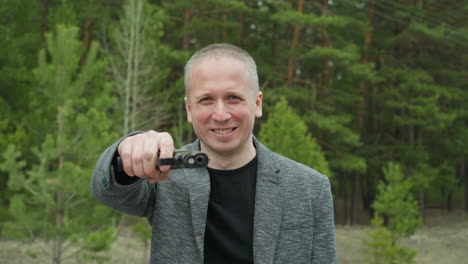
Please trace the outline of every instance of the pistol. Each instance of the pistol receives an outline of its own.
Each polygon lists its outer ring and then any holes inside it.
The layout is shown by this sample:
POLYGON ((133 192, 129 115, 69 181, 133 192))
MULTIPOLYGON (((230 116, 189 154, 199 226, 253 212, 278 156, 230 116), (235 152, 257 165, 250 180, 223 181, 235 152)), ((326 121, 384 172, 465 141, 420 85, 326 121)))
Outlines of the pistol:
MULTIPOLYGON (((194 168, 200 168, 207 167, 208 163, 208 156, 204 153, 199 151, 189 150, 176 150, 173 154, 173 158, 165 158, 163 159, 158 157, 155 165, 158 170, 159 166, 166 165, 170 165, 171 169, 194 168)), ((119 173, 124 171, 123 167, 123 163, 121 157, 117 157, 117 169, 119 173)))

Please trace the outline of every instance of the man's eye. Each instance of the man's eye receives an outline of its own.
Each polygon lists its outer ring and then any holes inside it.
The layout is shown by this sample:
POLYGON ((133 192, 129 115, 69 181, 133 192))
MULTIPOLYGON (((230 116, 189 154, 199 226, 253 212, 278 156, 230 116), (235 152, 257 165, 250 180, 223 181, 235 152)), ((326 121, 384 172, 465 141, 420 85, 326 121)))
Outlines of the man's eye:
POLYGON ((207 103, 211 101, 211 98, 207 97, 203 98, 202 97, 199 101, 199 103, 207 103))
POLYGON ((228 97, 230 101, 231 100, 240 100, 242 99, 238 96, 232 95, 228 97))

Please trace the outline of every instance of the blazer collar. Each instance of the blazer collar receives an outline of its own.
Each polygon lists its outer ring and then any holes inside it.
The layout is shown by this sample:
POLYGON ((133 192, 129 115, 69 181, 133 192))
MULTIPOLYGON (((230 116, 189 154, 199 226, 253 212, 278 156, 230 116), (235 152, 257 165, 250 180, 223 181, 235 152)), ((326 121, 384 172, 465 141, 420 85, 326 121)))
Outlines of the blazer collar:
MULTIPOLYGON (((195 239, 201 259, 203 258, 203 248, 205 230, 206 226, 207 214, 210 190, 210 181, 209 174, 206 168, 193 168, 189 169, 183 169, 189 193, 190 204, 193 228, 195 239)), ((196 139, 194 142, 183 147, 183 149, 190 150, 200 150, 200 140, 196 139)))
POLYGON ((272 152, 255 138, 253 139, 257 149, 258 164, 255 207, 254 220, 254 232, 253 239, 254 263, 273 263, 281 223, 283 204, 283 195, 281 185, 282 179, 280 176, 280 169, 277 160, 272 152))
MULTIPOLYGON (((254 257, 254 263, 273 263, 274 256, 281 223, 283 203, 283 195, 281 191, 281 183, 280 170, 274 154, 254 137, 253 140, 257 150, 257 157, 258 161, 257 170, 256 199, 255 203, 253 245, 254 257)), ((206 168, 198 168, 188 171, 184 168, 185 177, 189 191, 193 227, 196 243, 202 257, 203 255, 203 247, 210 188, 209 174, 206 168)), ((200 142, 198 138, 192 143, 184 147, 187 150, 200 150, 200 142)))

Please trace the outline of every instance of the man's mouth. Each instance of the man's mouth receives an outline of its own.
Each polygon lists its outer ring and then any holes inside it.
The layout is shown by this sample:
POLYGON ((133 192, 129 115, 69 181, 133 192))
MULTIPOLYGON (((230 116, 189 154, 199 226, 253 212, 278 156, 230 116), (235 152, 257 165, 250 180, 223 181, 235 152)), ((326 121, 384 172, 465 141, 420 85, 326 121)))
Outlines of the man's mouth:
POLYGON ((229 129, 212 129, 212 131, 216 132, 214 133, 223 134, 227 134, 235 130, 235 128, 231 128, 229 129))

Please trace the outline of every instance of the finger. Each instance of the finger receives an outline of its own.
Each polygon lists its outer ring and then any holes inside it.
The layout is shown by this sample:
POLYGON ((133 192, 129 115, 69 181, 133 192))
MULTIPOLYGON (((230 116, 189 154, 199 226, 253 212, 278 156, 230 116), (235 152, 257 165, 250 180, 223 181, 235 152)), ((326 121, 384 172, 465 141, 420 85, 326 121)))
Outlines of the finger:
POLYGON ((154 183, 160 181, 164 181, 168 179, 169 175, 169 171, 164 171, 166 172, 160 172, 155 176, 149 177, 147 178, 149 182, 150 183, 154 183))
MULTIPOLYGON (((174 145, 173 140, 170 134, 169 134, 165 132, 159 134, 158 146, 159 150, 159 158, 163 159, 166 158, 171 158, 173 157, 174 149, 174 145)), ((164 166, 160 166, 159 168, 161 172, 169 171, 170 167, 170 166, 166 165, 164 166)))
POLYGON ((128 176, 135 176, 133 169, 132 162, 132 146, 131 142, 133 140, 130 138, 126 138, 119 144, 118 151, 120 156, 122 160, 123 167, 125 172, 128 176))
POLYGON ((138 135, 138 137, 135 137, 132 149, 132 164, 133 170, 135 175, 141 178, 145 178, 147 176, 144 174, 143 163, 143 153, 144 139, 142 135, 138 135))
POLYGON ((143 146, 143 166, 144 174, 147 176, 154 176, 158 173, 156 169, 156 157, 158 150, 156 137, 148 136, 143 146))

